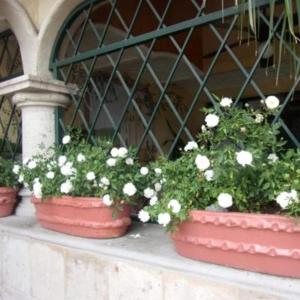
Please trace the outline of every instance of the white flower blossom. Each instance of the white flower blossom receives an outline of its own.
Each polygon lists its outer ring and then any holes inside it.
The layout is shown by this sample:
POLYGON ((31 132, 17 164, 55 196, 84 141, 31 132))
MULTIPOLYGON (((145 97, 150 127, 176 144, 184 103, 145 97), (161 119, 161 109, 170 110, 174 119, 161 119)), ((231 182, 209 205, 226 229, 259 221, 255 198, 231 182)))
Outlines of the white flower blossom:
POLYGON ((184 150, 185 152, 196 149, 198 148, 198 144, 194 141, 189 141, 184 148, 184 150))
POLYGON ((150 206, 153 206, 157 204, 158 200, 157 196, 153 196, 150 200, 149 202, 150 206))
POLYGON ((254 122, 260 124, 258 123, 262 123, 264 119, 264 116, 261 114, 259 113, 255 115, 255 119, 254 122))
POLYGON ((157 182, 154 184, 155 191, 157 192, 161 191, 162 187, 161 183, 157 182))
POLYGON ((116 165, 116 159, 114 158, 109 158, 106 162, 107 165, 111 167, 112 167, 116 165))
POLYGON ((110 206, 113 204, 113 198, 112 200, 109 194, 107 194, 103 196, 102 200, 105 205, 110 206))
POLYGON ((221 99, 220 104, 222 107, 229 107, 231 106, 233 102, 231 98, 225 97, 221 99))
POLYGON ((122 158, 124 158, 128 155, 128 151, 127 148, 123 147, 120 147, 118 150, 118 156, 122 158))
POLYGON ((272 153, 267 156, 269 157, 267 157, 270 163, 276 163, 274 162, 278 161, 279 158, 278 157, 275 153, 272 153))
POLYGON ((68 135, 67 135, 63 137, 62 142, 64 145, 70 143, 71 139, 72 138, 68 135))
POLYGON ((178 214, 181 209, 181 205, 178 200, 174 199, 170 200, 168 204, 168 208, 170 208, 171 209, 173 213, 178 214))
POLYGON ((55 177, 55 173, 52 171, 50 171, 46 173, 46 177, 49 179, 53 179, 55 177))
POLYGON ((156 175, 161 175, 162 174, 162 170, 159 168, 155 168, 154 171, 156 175))
POLYGON ((103 185, 108 186, 110 185, 110 182, 108 178, 106 177, 102 177, 100 180, 100 181, 103 185))
POLYGON ((73 186, 71 181, 70 180, 66 180, 65 182, 61 184, 60 189, 61 193, 68 194, 73 190, 73 186))
POLYGON ((205 118, 206 125, 208 128, 212 128, 216 127, 219 123, 219 117, 217 115, 213 114, 208 114, 205 118))
POLYGON ((63 156, 59 156, 58 160, 58 164, 60 167, 66 163, 67 159, 67 157, 62 155, 63 156))
POLYGON ((66 176, 70 176, 74 174, 75 173, 75 169, 73 168, 72 167, 72 163, 68 163, 66 164, 62 166, 61 166, 60 170, 62 175, 66 176))
POLYGON ((80 153, 77 155, 77 161, 80 162, 84 162, 86 159, 84 155, 80 153))
POLYGON ((251 165, 252 161, 253 161, 253 157, 251 153, 247 151, 243 151, 243 150, 241 151, 236 153, 236 158, 238 163, 244 167, 247 165, 251 165))
POLYGON ((111 156, 115 158, 118 157, 119 153, 119 152, 118 148, 112 148, 110 152, 111 156))
POLYGON ((123 188, 123 192, 125 195, 132 196, 137 192, 137 190, 134 184, 130 182, 128 183, 126 183, 123 188))
POLYGON ((92 171, 88 172, 86 175, 86 179, 90 181, 95 180, 96 177, 94 172, 92 171))
POLYGON ((37 167, 36 161, 35 160, 31 160, 28 164, 28 168, 31 169, 33 169, 37 167))
POLYGON ((195 160, 195 163, 198 169, 202 171, 204 171, 210 167, 210 163, 209 159, 205 156, 198 154, 195 160))
POLYGON ((212 169, 208 169, 210 170, 206 170, 204 173, 204 176, 207 181, 211 181, 213 180, 214 172, 212 169))
POLYGON ((42 184, 38 181, 40 180, 36 180, 33 185, 33 193, 36 198, 42 198, 42 184))
POLYGON ((218 202, 218 205, 223 208, 228 208, 232 206, 233 204, 232 196, 230 194, 226 193, 220 193, 217 198, 218 202))
POLYGON ((18 182, 21 183, 25 182, 24 181, 24 175, 22 174, 20 174, 18 178, 18 182))
POLYGON ((299 199, 298 198, 298 194, 296 190, 292 189, 290 193, 290 196, 293 201, 298 201, 299 199))
POLYGON ((12 170, 14 174, 17 174, 15 175, 19 174, 20 170, 20 165, 14 165, 13 168, 13 170, 12 170))
POLYGON ((268 109, 272 110, 277 108, 278 107, 280 103, 279 99, 275 96, 268 96, 265 101, 265 103, 268 109))
POLYGON ((208 131, 207 130, 206 126, 204 125, 201 126, 201 131, 204 132, 208 131))
POLYGON ((286 192, 282 192, 276 197, 276 201, 280 206, 280 207, 284 209, 288 207, 288 206, 291 202, 291 198, 290 193, 286 192))
POLYGON ((148 187, 149 188, 144 189, 144 197, 148 199, 150 199, 157 194, 156 193, 153 189, 152 189, 148 187))
POLYGON ((158 216, 158 224, 163 225, 164 227, 168 225, 170 223, 171 219, 171 218, 170 214, 166 212, 167 213, 160 213, 158 216))
POLYGON ((140 172, 140 174, 145 176, 146 175, 149 173, 149 169, 146 167, 141 167, 140 172))
POLYGON ((126 158, 125 163, 128 165, 133 165, 134 163, 133 159, 131 158, 126 158))
POLYGON ((150 220, 150 216, 148 212, 144 210, 140 210, 138 214, 138 218, 139 218, 141 222, 145 223, 149 221, 150 220))

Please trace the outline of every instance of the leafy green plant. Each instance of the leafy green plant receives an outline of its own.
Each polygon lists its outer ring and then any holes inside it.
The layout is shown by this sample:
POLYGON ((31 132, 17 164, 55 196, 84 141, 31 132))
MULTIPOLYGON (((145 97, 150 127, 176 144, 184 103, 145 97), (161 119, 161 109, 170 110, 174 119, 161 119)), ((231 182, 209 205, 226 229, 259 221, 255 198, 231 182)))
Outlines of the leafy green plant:
POLYGON ((156 163, 160 166, 165 181, 163 189, 155 196, 160 199, 151 205, 151 203, 140 211, 139 216, 142 221, 154 220, 170 229, 188 218, 189 212, 194 209, 224 210, 240 212, 261 213, 286 213, 297 217, 300 212, 300 203, 298 197, 298 193, 300 186, 300 152, 292 150, 285 151, 284 147, 285 141, 281 138, 278 125, 271 125, 270 120, 279 107, 279 100, 273 96, 269 96, 262 104, 262 109, 232 107, 232 100, 224 97, 214 109, 204 109, 205 116, 205 123, 198 137, 198 143, 191 141, 185 147, 181 157, 173 162, 163 159, 156 163))
POLYGON ((19 172, 19 166, 14 164, 14 161, 0 157, 0 186, 3 187, 15 187, 19 186, 17 178, 18 179, 17 173, 19 172))
POLYGON ((116 206, 120 203, 127 202, 125 203, 135 204, 142 194, 142 189, 138 188, 143 184, 143 176, 140 171, 140 166, 137 160, 135 150, 131 148, 120 147, 120 148, 113 147, 111 141, 107 140, 98 140, 96 145, 92 145, 78 135, 72 136, 66 135, 62 141, 62 145, 56 145, 45 154, 36 156, 26 162, 20 172, 25 184, 33 191, 35 197, 46 199, 53 196, 62 196, 66 195, 73 196, 101 197, 106 205, 111 206, 116 206))

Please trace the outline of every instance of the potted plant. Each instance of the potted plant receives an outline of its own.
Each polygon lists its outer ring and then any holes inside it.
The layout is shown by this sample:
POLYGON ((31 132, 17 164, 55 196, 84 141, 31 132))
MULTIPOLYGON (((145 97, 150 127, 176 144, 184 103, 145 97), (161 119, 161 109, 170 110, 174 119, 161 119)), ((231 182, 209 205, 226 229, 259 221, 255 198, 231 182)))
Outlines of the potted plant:
POLYGON ((232 107, 232 99, 223 98, 214 109, 205 109, 206 117, 197 143, 192 141, 185 146, 182 156, 174 161, 161 160, 158 164, 162 170, 165 182, 157 201, 148 205, 139 212, 140 219, 145 222, 151 219, 166 227, 171 233, 177 252, 182 255, 194 259, 260 272, 287 276, 300 277, 300 225, 297 218, 300 212, 299 190, 300 186, 300 151, 285 148, 285 142, 280 136, 279 125, 271 125, 271 120, 279 105, 279 101, 275 96, 271 96, 261 103, 263 109, 232 107))
POLYGON ((45 154, 36 156, 26 162, 21 171, 25 184, 34 192, 32 201, 35 205, 37 218, 42 226, 49 229, 73 235, 94 238, 109 238, 121 236, 126 233, 128 227, 131 223, 131 205, 135 204, 140 194, 136 187, 141 177, 140 168, 136 160, 134 149, 119 148, 113 147, 111 141, 97 141, 97 145, 91 145, 76 135, 72 138, 68 135, 62 139, 62 145, 56 145, 45 154))
POLYGON ((17 173, 19 172, 20 166, 18 165, 14 165, 14 161, 0 157, 0 213, 0 217, 4 217, 10 215, 13 211, 16 201, 18 188, 17 173))

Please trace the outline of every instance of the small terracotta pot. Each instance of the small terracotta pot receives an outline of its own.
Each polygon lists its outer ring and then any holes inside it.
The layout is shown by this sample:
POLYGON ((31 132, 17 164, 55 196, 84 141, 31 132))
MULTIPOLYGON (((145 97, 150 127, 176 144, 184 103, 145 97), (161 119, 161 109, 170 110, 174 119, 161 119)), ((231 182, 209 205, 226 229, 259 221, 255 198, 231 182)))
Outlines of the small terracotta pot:
POLYGON ((17 191, 16 189, 9 187, 0 187, 0 217, 5 217, 11 215, 13 211, 15 203, 16 203, 17 191))
POLYGON ((175 243, 176 251, 183 256, 194 259, 252 271, 284 276, 295 277, 300 278, 300 225, 299 220, 281 216, 262 214, 249 214, 239 213, 200 211, 195 210, 190 212, 190 220, 182 223, 176 232, 171 235, 175 243))
POLYGON ((43 200, 33 198, 32 201, 36 208, 36 215, 39 222, 44 228, 72 235, 91 238, 112 238, 121 236, 125 234, 131 222, 130 215, 131 210, 129 205, 124 205, 122 210, 116 213, 116 217, 112 217, 113 209, 105 205, 100 198, 86 197, 67 197, 55 197, 43 200))

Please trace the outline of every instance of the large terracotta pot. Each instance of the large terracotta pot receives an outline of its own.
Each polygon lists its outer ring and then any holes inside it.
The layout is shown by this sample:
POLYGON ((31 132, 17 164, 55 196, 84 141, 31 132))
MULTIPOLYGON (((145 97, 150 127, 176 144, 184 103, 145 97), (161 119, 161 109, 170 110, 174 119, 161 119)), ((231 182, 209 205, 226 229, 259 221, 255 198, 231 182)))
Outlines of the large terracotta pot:
POLYGON ((130 206, 124 205, 122 210, 118 212, 113 217, 113 209, 105 205, 100 198, 82 197, 55 197, 43 200, 33 198, 32 200, 36 208, 36 215, 39 222, 43 227, 52 230, 77 236, 93 238, 112 238, 121 236, 125 234, 129 225, 131 224, 130 213, 130 206))
POLYGON ((195 210, 190 212, 190 220, 183 223, 179 226, 177 231, 171 235, 175 243, 176 251, 183 256, 194 259, 223 265, 247 270, 277 275, 296 277, 300 278, 300 224, 298 220, 281 216, 262 214, 252 214, 221 212, 216 212, 195 210))
POLYGON ((5 217, 11 215, 11 214, 13 211, 15 203, 16 203, 17 191, 16 189, 9 187, 0 187, 0 217, 5 217))

